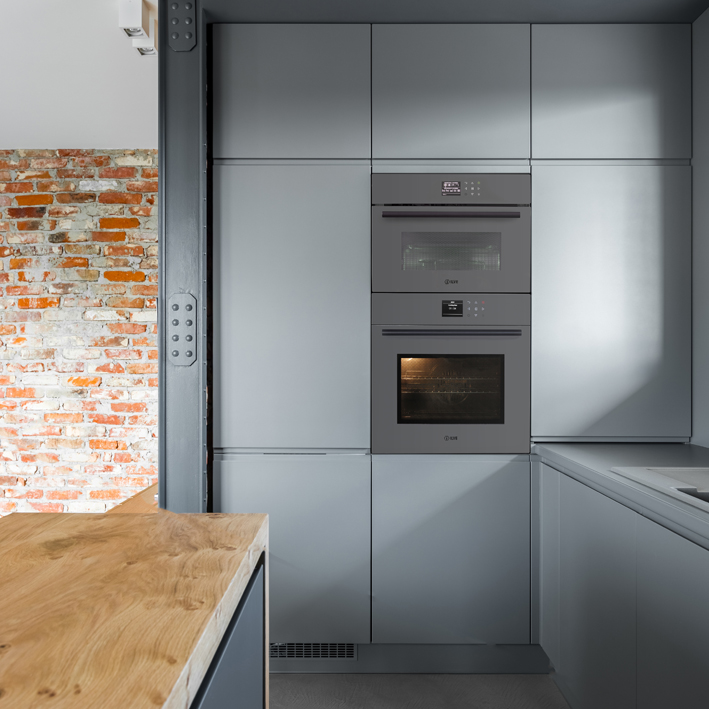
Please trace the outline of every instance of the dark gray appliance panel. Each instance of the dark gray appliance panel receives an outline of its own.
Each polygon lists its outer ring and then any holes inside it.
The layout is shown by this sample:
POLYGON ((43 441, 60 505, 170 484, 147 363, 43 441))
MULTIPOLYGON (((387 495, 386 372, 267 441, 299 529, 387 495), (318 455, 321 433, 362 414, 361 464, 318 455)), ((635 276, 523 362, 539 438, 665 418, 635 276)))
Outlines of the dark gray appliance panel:
POLYGON ((372 204, 378 205, 437 204, 529 205, 531 201, 531 178, 530 174, 493 173, 373 173, 372 178, 372 204), (459 183, 459 191, 455 190, 453 184, 444 188, 443 183, 459 183))
POLYGON ((529 293, 531 280, 531 211, 529 207, 443 207, 409 206, 403 207, 373 206, 372 212, 372 292, 496 292, 529 293))
POLYGON ((373 158, 433 159, 446 158, 528 158, 530 154, 530 27, 524 24, 393 24, 372 26, 372 97, 373 158))
POLYGON ((496 325, 530 325, 531 296, 527 295, 474 293, 460 294, 440 294, 440 298, 427 293, 373 293, 372 298, 372 325, 418 325, 443 324, 485 325, 489 323, 496 325), (463 310, 462 316, 442 315, 443 303, 458 302, 463 310))
POLYGON ((527 457, 497 456, 372 455, 373 473, 372 562, 372 638, 374 643, 521 644, 530 643, 530 464, 527 457))
POLYGON ((229 24, 214 26, 214 131, 213 154, 218 158, 371 158, 370 72, 370 26, 365 24, 229 24))

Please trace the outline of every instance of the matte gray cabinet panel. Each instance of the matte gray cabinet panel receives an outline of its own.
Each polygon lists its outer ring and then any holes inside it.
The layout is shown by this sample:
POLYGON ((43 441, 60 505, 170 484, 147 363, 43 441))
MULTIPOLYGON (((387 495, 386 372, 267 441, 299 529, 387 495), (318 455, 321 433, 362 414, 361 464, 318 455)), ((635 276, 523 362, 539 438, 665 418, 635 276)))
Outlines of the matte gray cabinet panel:
POLYGON ((642 166, 534 166, 533 170, 532 331, 532 435, 538 437, 616 437, 629 436, 686 437, 690 436, 691 392, 691 167, 642 166))
POLYGON ((374 158, 450 159, 473 158, 528 158, 530 154, 530 25, 458 25, 373 25, 372 30, 372 133, 374 158))
POLYGON ((213 151, 216 158, 370 158, 370 25, 354 24, 244 24, 218 25, 214 25, 214 122, 213 151))
POLYGON ((532 158, 691 158, 691 25, 664 24, 582 25, 532 25, 532 158))
POLYGON ((627 709, 635 706, 636 678, 635 656, 636 648, 636 579, 635 556, 636 513, 562 474, 560 481, 560 666, 557 670, 559 678, 574 695, 570 703, 575 709, 627 709))
POLYGON ((558 673, 562 669, 560 654, 560 522, 560 472, 540 463, 540 546, 540 572, 539 576, 540 586, 540 643, 558 673))
POLYGON ((530 640, 530 462, 492 460, 474 456, 383 455, 372 457, 372 637, 373 643, 528 644, 530 640))
POLYGON ((370 195, 370 167, 359 165, 222 165, 214 168, 214 446, 260 448, 370 448, 370 195))
POLYGON ((706 604, 709 593, 709 552, 672 532, 644 518, 640 518, 638 524, 638 641, 638 709, 665 709, 670 706, 685 709, 702 709, 707 706, 707 678, 709 674, 709 609, 706 604))
POLYGON ((299 642, 368 643, 370 639, 370 496, 371 475, 370 457, 365 455, 217 455, 214 465, 214 511, 233 513, 269 513, 270 536, 270 642, 299 642))

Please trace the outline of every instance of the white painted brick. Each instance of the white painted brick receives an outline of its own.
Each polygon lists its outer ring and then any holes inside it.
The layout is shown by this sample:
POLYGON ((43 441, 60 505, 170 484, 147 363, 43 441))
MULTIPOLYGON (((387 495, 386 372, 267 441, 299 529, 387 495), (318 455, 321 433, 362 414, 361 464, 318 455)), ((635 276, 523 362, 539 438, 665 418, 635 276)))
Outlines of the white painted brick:
POLYGON ((116 191, 118 187, 118 182, 115 180, 81 180, 79 183, 79 190, 82 191, 92 192, 111 191, 116 191))

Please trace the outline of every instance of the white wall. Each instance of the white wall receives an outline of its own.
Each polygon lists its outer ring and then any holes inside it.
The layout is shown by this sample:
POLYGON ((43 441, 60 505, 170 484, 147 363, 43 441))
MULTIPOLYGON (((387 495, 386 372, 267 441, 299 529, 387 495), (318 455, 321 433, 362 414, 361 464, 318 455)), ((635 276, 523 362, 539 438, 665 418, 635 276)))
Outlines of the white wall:
POLYGON ((118 0, 0 0, 0 25, 2 32, 0 43, 0 149, 37 148, 158 148, 158 56, 142 57, 132 46, 131 40, 118 27, 118 0))
POLYGON ((709 447, 709 9, 693 23, 693 246, 693 430, 692 443, 709 447))

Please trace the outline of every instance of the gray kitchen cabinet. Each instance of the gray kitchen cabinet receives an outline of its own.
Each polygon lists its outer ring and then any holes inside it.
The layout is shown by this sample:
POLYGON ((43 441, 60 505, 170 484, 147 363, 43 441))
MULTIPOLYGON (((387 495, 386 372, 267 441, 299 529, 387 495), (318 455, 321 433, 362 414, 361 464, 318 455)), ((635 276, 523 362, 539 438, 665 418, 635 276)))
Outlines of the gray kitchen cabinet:
POLYGON ((558 25, 532 25, 532 158, 586 159, 691 158, 691 24, 658 24, 558 25))
POLYGON ((363 24, 215 24, 213 37, 214 95, 213 155, 218 158, 370 158, 370 25, 363 24))
POLYGON ((214 465, 214 511, 232 513, 260 512, 269 514, 269 567, 270 642, 368 643, 370 638, 370 506, 371 464, 369 455, 304 455, 232 454, 216 454, 214 465))
POLYGON ((538 439, 600 437, 608 441, 625 437, 688 438, 691 432, 691 167, 676 166, 553 166, 533 166, 532 336, 532 436, 538 439))
POLYGON ((540 608, 539 633, 540 637, 539 641, 557 672, 562 670, 560 651, 560 572, 560 483, 561 473, 546 465, 540 464, 539 506, 539 532, 540 536, 539 553, 539 581, 540 587, 539 598, 540 608))
POLYGON ((709 673, 709 611, 707 604, 709 589, 709 551, 644 518, 639 518, 638 525, 637 591, 638 595, 637 615, 638 619, 637 657, 638 677, 638 709, 665 709, 670 706, 685 709, 699 709, 707 706, 706 680, 709 673))
POLYGON ((218 165, 214 169, 214 446, 218 448, 370 448, 370 167, 358 164, 302 165, 218 165))
POLYGON ((574 709, 627 709, 635 706, 636 696, 636 570, 635 565, 636 513, 569 477, 560 475, 559 548, 560 563, 559 608, 559 664, 557 675, 574 709))
POLYGON ((496 25, 393 24, 372 26, 372 154, 374 158, 434 159, 488 158, 528 158, 530 154, 530 27, 523 24, 496 25))
POLYGON ((372 455, 372 639, 373 643, 524 644, 530 643, 530 463, 522 456, 410 455, 372 455))

